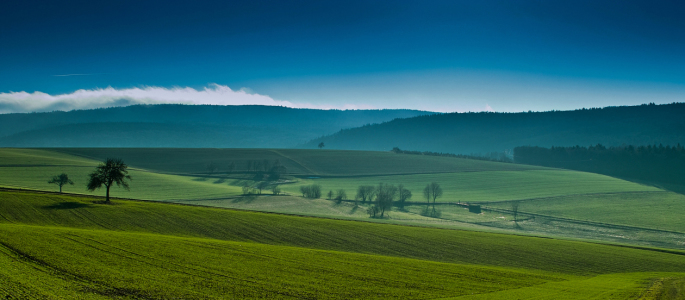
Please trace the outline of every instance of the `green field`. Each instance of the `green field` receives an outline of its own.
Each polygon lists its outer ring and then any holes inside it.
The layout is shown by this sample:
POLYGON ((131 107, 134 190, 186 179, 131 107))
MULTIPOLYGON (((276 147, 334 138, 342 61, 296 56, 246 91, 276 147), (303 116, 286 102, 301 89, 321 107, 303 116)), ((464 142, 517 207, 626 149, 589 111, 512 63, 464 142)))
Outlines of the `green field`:
POLYGON ((111 205, 97 204, 99 199, 90 197, 1 191, 0 197, 0 295, 18 298, 154 299, 173 298, 197 299, 216 298, 375 298, 422 299, 466 297, 541 299, 557 299, 562 295, 569 299, 619 299, 636 298, 647 291, 655 280, 685 277, 685 253, 676 251, 660 251, 560 240, 468 231, 425 228, 347 221, 134 201, 117 200, 111 205))
POLYGON ((109 148, 56 148, 51 151, 98 160, 103 160, 108 157, 119 157, 131 165, 140 168, 160 172, 182 174, 207 173, 207 164, 214 163, 219 167, 218 172, 222 172, 231 161, 236 163, 236 171, 245 170, 248 160, 278 160, 287 168, 289 173, 297 175, 322 176, 357 176, 401 174, 492 171, 513 170, 535 170, 548 168, 524 165, 506 164, 485 161, 429 156, 394 154, 390 152, 289 149, 204 149, 132 148, 113 149, 109 148))
MULTIPOLYGON (((520 201, 519 208, 522 211, 539 214, 555 216, 581 220, 591 220, 605 223, 652 228, 681 232, 685 232, 685 218, 679 216, 685 200, 685 195, 668 192, 648 192, 638 193, 624 193, 558 197, 546 199, 528 200, 520 201)), ((507 202, 487 204, 492 207, 510 208, 511 204, 507 202)))
POLYGON ((345 189, 348 195, 355 195, 357 187, 361 185, 375 185, 379 183, 402 184, 413 193, 412 201, 423 201, 422 190, 428 183, 437 182, 443 187, 444 195, 436 200, 442 202, 483 202, 509 200, 516 200, 574 195, 616 193, 624 193, 648 191, 663 191, 656 188, 638 184, 602 175, 597 174, 563 170, 549 170, 491 171, 385 176, 306 179, 301 180, 299 184, 283 186, 285 190, 295 194, 299 192, 299 186, 314 183, 321 185, 325 190, 345 189))
POLYGON ((643 185, 598 174, 456 158, 357 151, 264 149, 122 149, 95 148, 91 149, 0 149, 0 186, 38 190, 57 191, 57 186, 46 183, 50 177, 66 171, 77 185, 64 187, 65 192, 102 196, 105 190, 86 192, 85 185, 87 175, 103 159, 109 156, 123 157, 130 166, 133 179, 130 192, 116 187, 112 190, 113 197, 177 202, 187 204, 378 222, 450 228, 459 228, 586 240, 597 240, 628 244, 685 249, 683 222, 679 212, 685 210, 685 196, 643 185), (437 200, 443 203, 478 203, 505 211, 472 214, 459 207, 441 206, 437 209, 442 215, 438 218, 424 215, 424 206, 408 206, 404 209, 395 208, 383 219, 370 219, 366 211, 370 204, 338 203, 323 199, 307 199, 300 197, 299 186, 319 183, 324 191, 343 189, 352 200, 359 185, 402 184, 413 192, 412 203, 423 204, 422 189, 426 184, 434 181, 442 185, 445 194, 437 200), (286 196, 242 195, 241 186, 246 183, 255 186, 254 174, 241 169, 240 164, 261 159, 278 160, 288 167, 288 172, 279 183, 286 196), (546 216, 515 223, 508 212, 512 201, 520 201, 520 212, 546 216), (563 221, 558 218, 631 226, 637 229, 618 229, 563 221), (221 170, 231 162, 237 162, 237 169, 230 173, 221 170), (209 175, 206 168, 212 162, 220 169, 209 175), (672 231, 680 233, 652 231, 652 229, 672 231))
MULTIPOLYGON (((60 190, 56 185, 47 183, 52 176, 65 172, 74 181, 74 185, 67 185, 63 188, 64 192, 104 196, 105 192, 103 188, 94 192, 88 192, 85 187, 89 173, 98 165, 99 161, 49 151, 29 149, 0 149, 0 186, 52 191, 60 190)), ((134 167, 130 171, 133 181, 134 188, 129 191, 114 187, 111 195, 115 197, 155 200, 192 199, 201 199, 224 198, 241 194, 240 188, 235 185, 231 185, 223 179, 189 176, 177 176, 146 171, 134 167)))

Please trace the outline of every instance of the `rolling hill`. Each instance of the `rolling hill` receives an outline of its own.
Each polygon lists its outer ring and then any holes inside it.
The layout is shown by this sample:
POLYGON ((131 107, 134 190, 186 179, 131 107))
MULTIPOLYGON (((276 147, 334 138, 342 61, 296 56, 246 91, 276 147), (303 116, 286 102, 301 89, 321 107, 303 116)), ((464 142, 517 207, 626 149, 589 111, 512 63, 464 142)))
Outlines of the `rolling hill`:
POLYGON ((653 187, 598 174, 534 166, 459 158, 362 151, 273 149, 75 148, 50 149, 0 149, 0 187, 50 191, 57 191, 58 187, 47 182, 53 176, 66 171, 76 184, 64 186, 64 192, 98 196, 104 195, 104 190, 89 192, 84 189, 87 176, 99 162, 108 157, 120 157, 131 166, 130 173, 133 177, 130 192, 117 187, 111 192, 114 197, 171 202, 186 204, 385 223, 504 232, 529 235, 605 241, 625 244, 685 249, 683 223, 680 213, 685 207, 685 196, 653 187), (402 185, 414 194, 405 207, 395 206, 384 219, 370 218, 366 211, 373 203, 362 203, 354 201, 357 188, 362 185, 376 186, 380 183, 402 185), (249 161, 264 161, 280 161, 288 170, 277 182, 256 178, 259 172, 247 169, 249 161), (430 182, 438 182, 445 193, 437 200, 439 216, 426 215, 427 204, 421 191, 430 182), (321 199, 303 198, 299 187, 320 184, 324 194, 321 199), (325 194, 329 191, 336 193, 341 190, 347 193, 347 201, 331 201, 325 194), (484 211, 479 214, 471 213, 464 207, 465 203, 482 205, 484 211), (520 219, 515 223, 510 205, 519 204, 520 219), (271 195, 274 186, 281 188, 282 195, 271 195), (218 168, 212 171, 207 170, 207 164, 213 164, 218 168), (260 195, 257 187, 262 184, 267 184, 260 195), (236 168, 230 171, 226 167, 235 162, 236 168), (248 186, 248 195, 242 190, 248 186))
POLYGON ((298 109, 270 106, 158 105, 134 105, 134 106, 63 112, 0 114, 0 147, 182 147, 186 148, 203 147, 283 148, 294 146, 316 137, 346 128, 433 113, 413 110, 332 110, 298 109))
POLYGON ((657 249, 622 247, 589 243, 466 231, 425 228, 301 217, 145 202, 117 200, 113 205, 98 204, 98 198, 0 191, 0 294, 7 298, 90 299, 152 299, 169 298, 202 299, 238 298, 405 299, 447 298, 530 299, 624 299, 668 292, 663 284, 681 280, 685 275, 685 257, 682 252, 657 249))

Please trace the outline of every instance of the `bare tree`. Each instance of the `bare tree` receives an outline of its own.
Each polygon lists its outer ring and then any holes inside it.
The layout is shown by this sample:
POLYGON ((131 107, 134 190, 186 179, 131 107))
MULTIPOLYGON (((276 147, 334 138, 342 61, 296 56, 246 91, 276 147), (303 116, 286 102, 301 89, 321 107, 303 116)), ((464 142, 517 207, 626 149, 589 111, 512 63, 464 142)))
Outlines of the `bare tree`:
POLYGON ((67 184, 74 185, 74 182, 67 177, 69 176, 65 173, 62 173, 62 174, 54 176, 50 181, 47 182, 50 184, 57 184, 59 187, 59 192, 62 193, 62 187, 67 184))
POLYGON ((279 195, 281 193, 281 189, 277 186, 279 185, 274 185, 272 188, 272 193, 275 195, 279 195))
POLYGON ((259 194, 262 194, 262 190, 267 188, 268 186, 268 182, 264 181, 262 181, 257 184, 257 188, 259 192, 259 194))
POLYGON ((307 196, 310 192, 311 189, 310 186, 306 186, 302 185, 304 186, 300 186, 300 192, 302 193, 302 197, 307 197, 307 196))
POLYGON ((393 185, 386 184, 380 183, 376 189, 376 198, 375 205, 378 209, 380 213, 380 217, 383 218, 385 211, 388 211, 392 209, 394 199, 396 198, 397 192, 397 188, 393 185))
POLYGON ((310 187, 310 193, 311 191, 310 198, 319 198, 322 196, 321 187, 320 185, 316 184, 312 184, 310 187))
POLYGON ((412 195, 411 191, 405 188, 404 187, 401 183, 398 187, 398 204, 402 209, 404 206, 406 201, 410 199, 411 199, 412 195))
POLYGON ((243 183, 242 188, 243 195, 247 195, 250 191, 250 185, 247 181, 243 183))
POLYGON ((343 201, 341 200, 347 200, 347 196, 345 190, 343 189, 339 189, 337 192, 336 198, 335 198, 338 202, 339 203, 343 201))
POLYGON ((131 176, 129 175, 127 170, 128 166, 120 159, 107 158, 106 161, 100 164, 95 171, 89 174, 89 180, 87 184, 87 190, 92 191, 98 189, 104 185, 106 188, 106 203, 110 203, 110 187, 115 183, 119 186, 123 186, 126 190, 130 190, 127 180, 131 180, 131 176))
POLYGON ((355 197, 355 200, 361 200, 363 204, 364 202, 365 204, 368 199, 369 202, 373 201, 373 199, 375 195, 376 188, 373 186, 359 186, 357 190, 357 193, 355 197))
POLYGON ((302 186, 300 187, 300 191, 303 195, 303 197, 316 199, 314 198, 320 198, 322 195, 321 186, 317 184, 310 184, 312 185, 302 186))
POLYGON ((321 149, 325 147, 325 144, 322 142, 321 141, 318 145, 318 148, 321 149))
POLYGON ((332 190, 329 190, 328 194, 327 192, 327 198, 328 200, 332 200, 333 198, 334 192, 332 190))
POLYGON ((371 216, 369 217, 376 218, 377 214, 379 211, 379 209, 375 206, 377 205, 371 205, 367 210, 366 212, 371 216))
POLYGON ((435 182, 432 182, 425 187, 423 192, 425 197, 430 204, 431 199, 433 202, 433 206, 434 208, 435 204, 437 198, 442 196, 443 195, 443 191, 439 184, 435 182))

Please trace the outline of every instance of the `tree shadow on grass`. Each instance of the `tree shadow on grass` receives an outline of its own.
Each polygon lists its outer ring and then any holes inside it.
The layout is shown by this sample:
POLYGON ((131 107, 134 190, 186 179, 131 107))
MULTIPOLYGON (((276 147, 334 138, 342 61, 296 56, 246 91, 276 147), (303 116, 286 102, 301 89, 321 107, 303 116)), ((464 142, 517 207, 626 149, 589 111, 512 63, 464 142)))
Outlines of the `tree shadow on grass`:
POLYGON ((77 202, 59 202, 61 203, 52 204, 54 205, 43 206, 44 209, 75 209, 80 208, 92 206, 90 205, 85 203, 77 202))
POLYGON ((360 206, 356 205, 355 206, 354 205, 348 214, 352 215, 355 214, 359 207, 360 206))
POLYGON ((220 178, 216 178, 218 179, 213 182, 215 184, 221 184, 227 181, 226 178, 222 177, 220 178))
POLYGON ((230 202, 235 203, 244 203, 248 204, 252 202, 256 199, 258 195, 256 194, 248 194, 250 195, 245 195, 237 197, 230 202))
POLYGON ((196 177, 191 180, 195 181, 207 181, 207 177, 196 177))

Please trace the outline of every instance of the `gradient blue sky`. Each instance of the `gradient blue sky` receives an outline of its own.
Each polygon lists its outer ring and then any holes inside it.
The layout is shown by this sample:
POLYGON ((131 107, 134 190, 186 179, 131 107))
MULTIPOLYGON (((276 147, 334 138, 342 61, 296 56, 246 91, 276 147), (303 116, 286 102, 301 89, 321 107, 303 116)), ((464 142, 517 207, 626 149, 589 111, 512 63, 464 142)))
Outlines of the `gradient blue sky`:
POLYGON ((527 111, 685 101, 685 1, 583 1, 514 0, 508 1, 349 1, 0 1, 0 96, 13 92, 68 94, 80 89, 152 87, 190 87, 198 90, 216 84, 308 107, 412 108, 441 111, 527 111))

